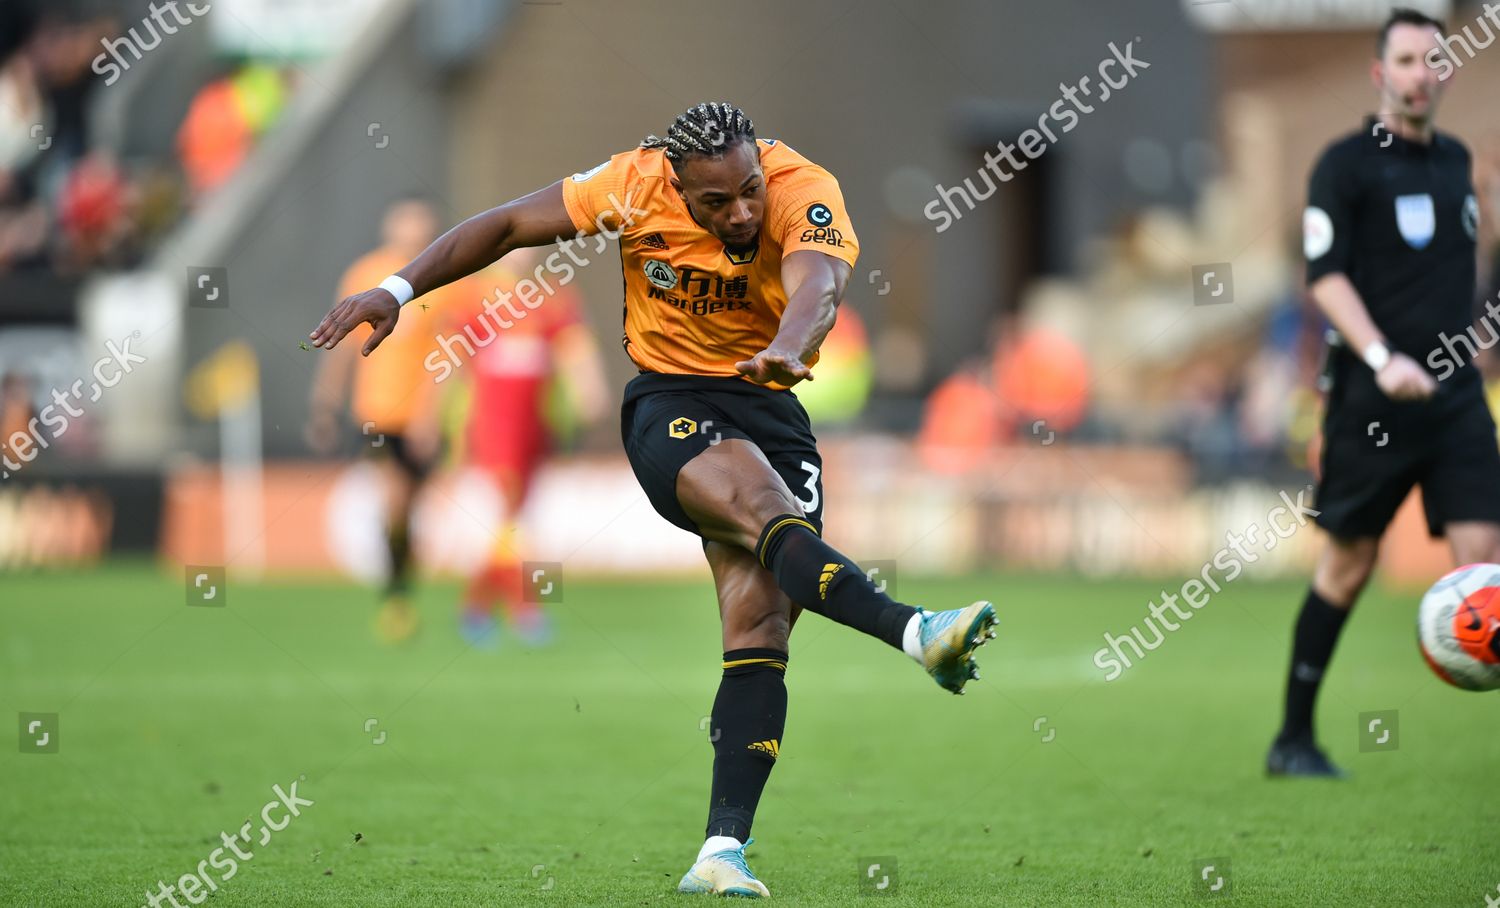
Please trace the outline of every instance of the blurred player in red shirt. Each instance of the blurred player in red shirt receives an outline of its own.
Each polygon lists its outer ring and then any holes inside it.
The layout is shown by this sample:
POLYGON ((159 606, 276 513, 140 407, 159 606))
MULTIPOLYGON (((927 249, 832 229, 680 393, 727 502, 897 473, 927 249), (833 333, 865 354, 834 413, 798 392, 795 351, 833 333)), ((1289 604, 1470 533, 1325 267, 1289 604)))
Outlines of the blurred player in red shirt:
MULTIPOLYGON (((474 347, 473 359, 457 371, 469 381, 470 393, 464 444, 466 462, 488 475, 503 495, 504 514, 491 541, 489 555, 466 587, 460 626, 465 639, 476 646, 496 643, 497 607, 503 604, 512 632, 523 642, 534 646, 550 639, 550 624, 537 603, 528 601, 522 570, 525 547, 517 525, 535 474, 551 447, 552 432, 548 419, 560 392, 567 419, 589 425, 605 413, 605 383, 599 350, 583 319, 577 295, 554 278, 547 282, 554 290, 535 309, 515 303, 486 310, 472 307, 457 328, 474 347)), ((534 276, 540 259, 531 248, 513 251, 493 271, 497 281, 488 298, 515 291, 518 282, 534 276)))

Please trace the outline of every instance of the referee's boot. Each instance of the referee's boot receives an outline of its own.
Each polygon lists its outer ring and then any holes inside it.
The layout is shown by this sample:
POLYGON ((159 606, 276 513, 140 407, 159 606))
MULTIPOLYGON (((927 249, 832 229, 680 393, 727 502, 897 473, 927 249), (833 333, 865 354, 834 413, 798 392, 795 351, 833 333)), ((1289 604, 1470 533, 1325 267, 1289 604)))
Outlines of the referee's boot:
POLYGON ((1267 775, 1275 777, 1306 777, 1340 779, 1345 778, 1347 773, 1332 763, 1309 735, 1283 741, 1279 739, 1274 742, 1266 758, 1267 775))

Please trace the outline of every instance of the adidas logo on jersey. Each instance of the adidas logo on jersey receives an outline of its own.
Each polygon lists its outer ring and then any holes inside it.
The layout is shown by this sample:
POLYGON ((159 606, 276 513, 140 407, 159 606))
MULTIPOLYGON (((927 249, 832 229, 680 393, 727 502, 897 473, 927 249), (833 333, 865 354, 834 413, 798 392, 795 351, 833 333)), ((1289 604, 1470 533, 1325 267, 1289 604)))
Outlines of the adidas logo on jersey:
POLYGON ((668 249, 668 245, 659 231, 646 236, 641 240, 641 244, 646 247, 664 251, 668 249))
POLYGON ((831 563, 826 563, 820 575, 819 590, 820 600, 826 600, 826 595, 827 589, 832 579, 845 565, 841 563, 837 564, 831 563))
POLYGON ((768 754, 774 761, 779 755, 779 741, 773 739, 747 745, 747 749, 758 751, 768 754))

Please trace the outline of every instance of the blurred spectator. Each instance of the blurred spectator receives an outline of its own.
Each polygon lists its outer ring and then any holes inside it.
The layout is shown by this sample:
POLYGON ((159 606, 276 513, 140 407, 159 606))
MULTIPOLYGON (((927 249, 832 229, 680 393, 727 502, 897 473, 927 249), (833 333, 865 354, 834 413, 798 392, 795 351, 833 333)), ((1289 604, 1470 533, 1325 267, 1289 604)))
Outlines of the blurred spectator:
POLYGON ((985 366, 976 361, 968 363, 940 384, 928 398, 917 441, 920 458, 926 468, 939 473, 963 473, 978 466, 998 439, 1001 409, 999 400, 987 381, 985 366))
POLYGON ((35 167, 44 145, 49 144, 50 116, 30 57, 18 47, 0 63, 0 270, 39 256, 44 248, 48 220, 43 207, 33 199, 32 185, 35 167))
POLYGON ((40 155, 51 129, 50 114, 45 103, 32 61, 26 53, 16 53, 0 64, 0 170, 14 176, 23 171, 40 155))
POLYGON ((58 167, 66 167, 90 149, 89 120, 90 99, 98 84, 90 67, 99 50, 99 42, 115 28, 108 19, 92 18, 69 22, 50 16, 40 23, 26 50, 33 64, 40 87, 51 115, 49 157, 58 167))
POLYGON ((1289 409, 1294 403, 1294 391, 1306 382, 1300 367, 1300 341, 1304 323, 1301 294, 1291 290, 1271 311, 1260 346, 1246 365, 1243 379, 1244 390, 1238 422, 1240 444, 1246 451, 1247 467, 1260 471, 1266 461, 1279 454, 1284 448, 1292 415, 1289 409))
MULTIPOLYGON (((88 103, 94 84, 89 68, 100 37, 107 32, 105 19, 64 20, 51 13, 37 19, 13 13, 5 21, 20 30, 7 35, 3 46, 8 51, 0 60, 0 268, 48 264, 49 244, 57 227, 56 204, 71 180, 75 197, 82 187, 97 189, 100 174, 110 170, 97 162, 78 181, 72 168, 89 151, 88 103)), ((85 249, 86 258, 110 245, 91 241, 85 249)), ((65 266, 78 258, 76 249, 64 257, 65 266)))
POLYGON ((95 152, 82 159, 67 175, 56 205, 60 235, 59 264, 66 270, 78 270, 90 264, 107 264, 125 238, 130 226, 133 193, 113 159, 102 153, 95 152))
MULTIPOLYGON (((286 108, 287 82, 277 68, 253 61, 233 64, 196 94, 178 133, 180 161, 121 159, 116 150, 101 146, 90 134, 93 96, 103 80, 91 69, 102 40, 120 35, 119 22, 96 16, 66 16, 47 4, 0 0, 0 281, 6 273, 26 268, 35 276, 76 276, 98 267, 127 268, 138 264, 184 214, 184 178, 196 195, 220 186, 243 162, 255 144, 286 108)), ((58 289, 59 304, 69 297, 58 289)))
POLYGON ((815 369, 816 380, 797 385, 796 395, 815 424, 823 428, 849 423, 859 416, 867 401, 874 381, 874 370, 867 331, 863 321, 853 306, 846 304, 840 307, 835 324, 819 349, 819 361, 815 369))
POLYGON ((279 72, 266 65, 250 64, 205 85, 192 100, 187 116, 178 133, 178 147, 189 184, 196 195, 206 193, 218 187, 237 169, 259 135, 273 123, 285 104, 284 86, 279 72))
POLYGON ((1017 319, 1006 318, 997 329, 999 339, 987 364, 977 361, 967 363, 937 387, 927 401, 918 443, 925 466, 938 472, 962 472, 978 466, 993 445, 1019 437, 1048 444, 1079 427, 1087 414, 1091 376, 1087 357, 1080 345, 1061 333, 1045 328, 1019 328, 1017 319))
POLYGON ((27 3, 8 1, 0 4, 0 63, 10 58, 24 42, 35 26, 35 14, 27 3))
POLYGON ((23 374, 16 372, 6 372, 0 379, 0 437, 8 453, 10 445, 9 440, 16 434, 30 434, 29 423, 34 414, 30 382, 23 374))
POLYGON ((1051 330, 1032 328, 1017 333, 1009 331, 1003 333, 993 359, 994 384, 1007 412, 1002 428, 1006 436, 1052 432, 1060 435, 1077 428, 1087 409, 1090 378, 1089 364, 1083 349, 1068 337, 1051 330))

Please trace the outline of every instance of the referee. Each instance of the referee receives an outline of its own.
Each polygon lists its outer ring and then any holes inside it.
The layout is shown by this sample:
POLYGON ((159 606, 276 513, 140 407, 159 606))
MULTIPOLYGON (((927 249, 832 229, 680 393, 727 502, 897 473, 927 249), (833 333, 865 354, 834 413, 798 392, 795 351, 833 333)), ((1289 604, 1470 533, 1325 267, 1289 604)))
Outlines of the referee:
POLYGON ((1439 355, 1474 324, 1478 208, 1470 177, 1470 153, 1460 141, 1432 128, 1444 84, 1426 60, 1443 36, 1443 23, 1411 9, 1394 10, 1380 31, 1371 77, 1379 92, 1380 110, 1358 130, 1326 148, 1312 174, 1303 225, 1308 287, 1313 300, 1338 331, 1328 360, 1332 379, 1324 422, 1317 522, 1330 534, 1295 626, 1283 724, 1266 759, 1270 775, 1338 777, 1343 774, 1316 745, 1312 724, 1316 695, 1343 625, 1375 566, 1381 536, 1413 485, 1420 485, 1429 533, 1446 537, 1457 564, 1500 561, 1500 451, 1477 369, 1468 361, 1455 368, 1439 355))

